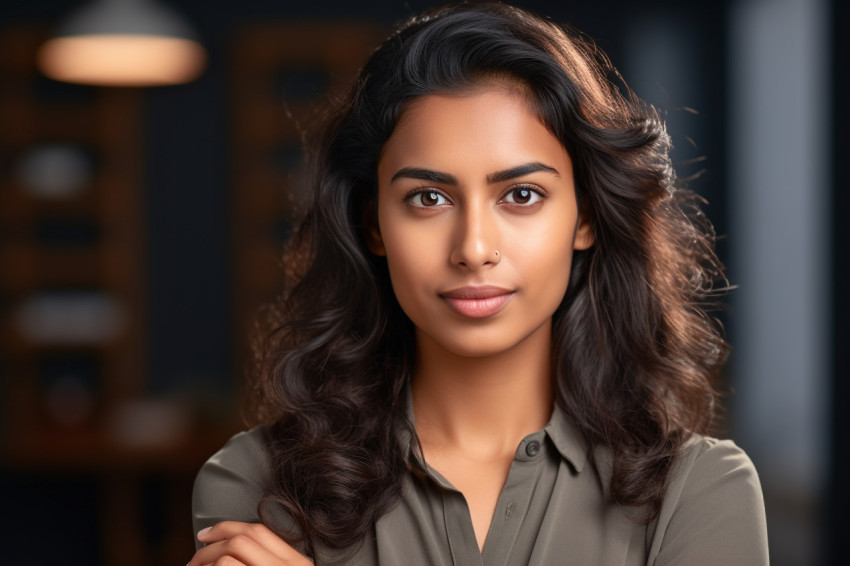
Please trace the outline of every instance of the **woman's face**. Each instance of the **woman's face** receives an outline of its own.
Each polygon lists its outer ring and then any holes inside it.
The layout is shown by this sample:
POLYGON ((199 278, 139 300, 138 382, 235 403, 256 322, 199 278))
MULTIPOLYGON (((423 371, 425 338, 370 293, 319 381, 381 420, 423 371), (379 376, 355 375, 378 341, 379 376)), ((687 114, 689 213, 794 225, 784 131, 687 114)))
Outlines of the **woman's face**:
POLYGON ((562 145, 545 127, 518 89, 495 85, 457 94, 424 96, 411 103, 385 145, 378 166, 378 218, 369 243, 372 252, 386 256, 393 288, 400 305, 416 327, 417 343, 425 341, 461 356, 490 356, 509 350, 539 332, 551 333, 551 317, 562 300, 568 284, 573 249, 585 249, 593 243, 590 227, 579 222, 571 159, 562 145))

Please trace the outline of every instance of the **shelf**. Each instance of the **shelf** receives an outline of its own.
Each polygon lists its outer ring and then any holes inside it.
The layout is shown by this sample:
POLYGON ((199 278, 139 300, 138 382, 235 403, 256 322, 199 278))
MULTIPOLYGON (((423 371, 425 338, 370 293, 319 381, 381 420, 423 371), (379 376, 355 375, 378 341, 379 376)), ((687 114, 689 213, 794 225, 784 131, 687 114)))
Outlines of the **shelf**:
POLYGON ((180 441, 159 446, 139 447, 128 446, 113 438, 108 430, 100 428, 68 430, 47 427, 10 438, 0 449, 0 459, 4 470, 25 471, 108 474, 122 471, 143 474, 147 472, 178 472, 193 476, 210 455, 217 451, 237 430, 236 426, 200 432, 195 430, 180 441))
POLYGON ((66 287, 71 288, 95 288, 101 281, 103 274, 102 264, 103 260, 101 249, 52 249, 26 242, 9 242, 0 248, 0 270, 4 275, 0 282, 0 292, 17 297, 35 289, 66 287))

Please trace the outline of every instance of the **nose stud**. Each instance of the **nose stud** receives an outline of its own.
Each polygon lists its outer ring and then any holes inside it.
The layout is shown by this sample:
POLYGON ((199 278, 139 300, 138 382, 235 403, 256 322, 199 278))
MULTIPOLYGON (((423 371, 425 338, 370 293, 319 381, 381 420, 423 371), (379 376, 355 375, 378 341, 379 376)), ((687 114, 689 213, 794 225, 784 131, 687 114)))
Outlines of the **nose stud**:
POLYGON ((498 250, 494 250, 492 253, 492 258, 493 263, 497 263, 500 259, 500 253, 498 250))

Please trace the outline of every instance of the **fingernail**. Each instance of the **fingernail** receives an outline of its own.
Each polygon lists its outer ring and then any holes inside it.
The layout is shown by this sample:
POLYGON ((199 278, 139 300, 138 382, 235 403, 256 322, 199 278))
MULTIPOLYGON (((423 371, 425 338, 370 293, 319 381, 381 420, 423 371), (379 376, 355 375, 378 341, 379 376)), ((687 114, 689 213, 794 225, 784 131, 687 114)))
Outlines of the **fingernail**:
POLYGON ((198 532, 197 536, 199 539, 207 534, 211 531, 212 527, 206 527, 198 532))

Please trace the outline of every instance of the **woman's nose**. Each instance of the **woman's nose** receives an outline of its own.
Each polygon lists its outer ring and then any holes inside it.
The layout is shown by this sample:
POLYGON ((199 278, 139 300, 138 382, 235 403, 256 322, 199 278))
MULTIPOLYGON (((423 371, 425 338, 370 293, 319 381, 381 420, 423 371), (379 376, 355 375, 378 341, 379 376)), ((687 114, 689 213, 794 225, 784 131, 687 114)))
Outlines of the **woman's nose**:
POLYGON ((467 206, 461 215, 457 215, 457 224, 454 231, 450 260, 452 264, 474 270, 487 266, 497 265, 502 257, 499 248, 499 227, 493 212, 486 204, 467 206))

